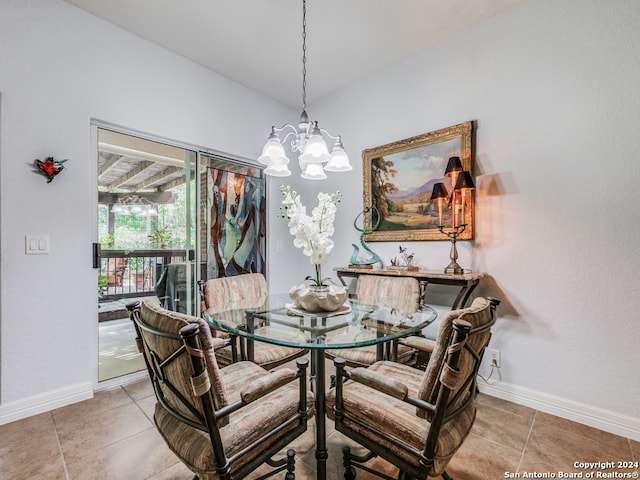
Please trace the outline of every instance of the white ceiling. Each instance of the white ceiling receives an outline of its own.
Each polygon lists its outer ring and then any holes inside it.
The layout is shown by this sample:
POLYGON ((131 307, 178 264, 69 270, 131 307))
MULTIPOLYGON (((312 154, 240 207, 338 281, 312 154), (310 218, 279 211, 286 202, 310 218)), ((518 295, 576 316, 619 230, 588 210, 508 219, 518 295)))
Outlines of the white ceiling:
MULTIPOLYGON (((290 106, 300 108, 302 101, 302 0, 64 0, 107 21, 290 106)), ((308 103, 399 61, 432 47, 524 0, 307 0, 307 99, 308 103)))

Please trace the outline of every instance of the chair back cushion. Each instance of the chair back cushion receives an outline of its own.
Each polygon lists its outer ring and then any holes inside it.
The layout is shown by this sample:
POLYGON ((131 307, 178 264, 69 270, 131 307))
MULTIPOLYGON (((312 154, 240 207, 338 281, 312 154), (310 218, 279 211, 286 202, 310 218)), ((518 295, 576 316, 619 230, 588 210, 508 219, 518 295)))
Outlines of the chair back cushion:
MULTIPOLYGON (((441 319, 436 338, 436 344, 428 362, 418 394, 419 398, 431 403, 435 403, 440 386, 440 374, 446 359, 447 351, 453 335, 453 320, 460 319, 470 322, 473 329, 480 327, 489 323, 493 320, 493 313, 490 303, 486 298, 477 297, 468 308, 450 311, 441 319)), ((466 379, 472 374, 476 363, 469 351, 463 349, 458 362, 459 378, 466 379)), ((491 335, 490 329, 469 336, 466 344, 480 354, 482 350, 488 343, 491 335)), ((422 417, 428 416, 424 410, 418 408, 418 415, 422 417)), ((462 396, 456 400, 456 405, 462 402, 468 397, 462 396)), ((451 399, 458 392, 456 390, 451 393, 451 399)), ((460 380, 459 385, 463 384, 464 380, 460 380)))
POLYGON ((419 307, 420 293, 419 282, 414 277, 395 277, 372 275, 360 275, 357 280, 356 291, 356 295, 358 303, 370 305, 374 305, 398 309, 407 312, 413 312, 417 311, 419 307))
POLYGON ((229 277, 225 277, 207 280, 204 285, 203 292, 204 308, 207 314, 213 314, 228 310, 230 305, 235 309, 253 308, 261 306, 264 302, 267 296, 267 287, 265 277, 259 273, 250 273, 229 277))
POLYGON ((171 335, 166 336, 141 328, 140 333, 143 338, 145 354, 154 386, 161 391, 155 393, 161 395, 170 408, 193 420, 193 415, 185 401, 202 415, 202 402, 193 393, 191 383, 193 372, 190 358, 179 335, 180 328, 195 322, 200 326, 198 336, 203 353, 206 367, 210 382, 215 408, 219 409, 227 404, 227 397, 214 352, 212 335, 207 323, 200 318, 166 310, 154 299, 142 301, 139 319, 143 326, 171 335), (178 350, 182 351, 172 360, 168 361, 178 350))

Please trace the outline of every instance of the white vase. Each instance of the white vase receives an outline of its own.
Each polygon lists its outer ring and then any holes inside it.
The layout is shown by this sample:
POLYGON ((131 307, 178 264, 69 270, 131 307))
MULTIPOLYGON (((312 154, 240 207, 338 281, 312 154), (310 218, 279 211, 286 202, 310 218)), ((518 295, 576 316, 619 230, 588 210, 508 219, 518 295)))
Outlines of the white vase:
POLYGON ((289 295, 296 307, 309 312, 332 312, 337 310, 344 304, 348 297, 348 288, 343 286, 320 286, 302 284, 292 287, 289 292, 289 295))

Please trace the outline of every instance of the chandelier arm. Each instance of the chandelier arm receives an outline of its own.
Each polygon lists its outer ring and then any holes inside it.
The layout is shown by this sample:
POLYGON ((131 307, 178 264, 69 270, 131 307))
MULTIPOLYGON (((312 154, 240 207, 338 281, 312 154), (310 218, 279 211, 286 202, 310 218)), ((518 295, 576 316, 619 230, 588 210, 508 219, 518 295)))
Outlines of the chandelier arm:
POLYGON ((292 151, 297 151, 299 147, 299 142, 298 133, 299 133, 295 126, 291 124, 284 124, 283 126, 278 128, 276 127, 272 127, 272 130, 277 133, 281 133, 287 131, 283 138, 279 138, 279 142, 284 145, 287 141, 290 136, 294 135, 294 140, 291 141, 291 145, 292 151))
POLYGON ((341 138, 341 136, 339 135, 333 135, 329 132, 326 130, 322 128, 319 128, 321 133, 326 136, 333 140, 337 140, 341 138))
POLYGON ((297 131, 295 126, 291 124, 285 124, 280 127, 277 127, 273 126, 272 129, 274 132, 279 133, 283 132, 288 129, 289 129, 293 130, 291 132, 287 133, 287 136, 294 132, 294 135, 297 131))
POLYGON ((292 150, 294 152, 298 150, 298 142, 299 144, 298 136, 296 131, 291 131, 286 134, 282 140, 283 145, 284 144, 290 136, 294 135, 294 139, 292 140, 290 145, 292 150))

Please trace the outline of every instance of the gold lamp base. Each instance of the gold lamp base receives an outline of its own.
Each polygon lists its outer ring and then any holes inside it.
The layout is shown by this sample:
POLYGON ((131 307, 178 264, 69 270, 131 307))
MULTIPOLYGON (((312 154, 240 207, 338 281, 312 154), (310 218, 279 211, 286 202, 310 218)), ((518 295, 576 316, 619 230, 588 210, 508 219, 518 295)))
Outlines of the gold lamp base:
POLYGON ((464 270, 457 262, 453 261, 444 269, 444 274, 463 274, 464 270))
POLYGON ((460 234, 465 230, 466 224, 462 224, 457 227, 452 227, 446 232, 444 226, 439 226, 440 232, 448 236, 451 240, 450 261, 449 265, 444 269, 444 274, 463 274, 464 270, 457 262, 458 254, 456 244, 457 239, 460 234))

